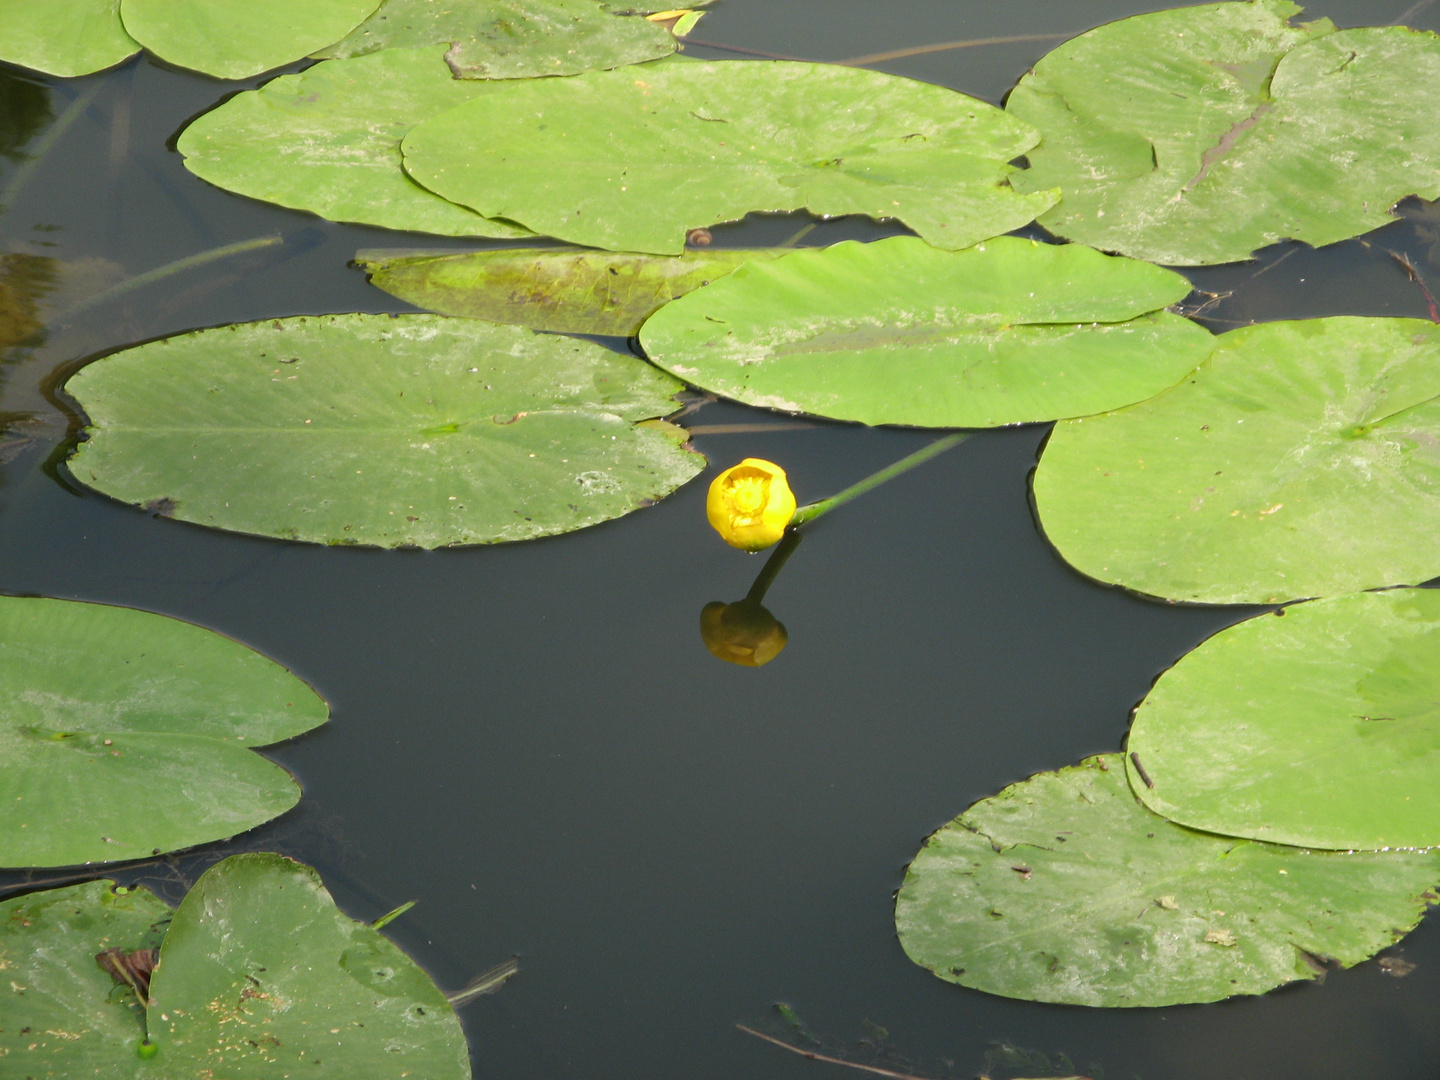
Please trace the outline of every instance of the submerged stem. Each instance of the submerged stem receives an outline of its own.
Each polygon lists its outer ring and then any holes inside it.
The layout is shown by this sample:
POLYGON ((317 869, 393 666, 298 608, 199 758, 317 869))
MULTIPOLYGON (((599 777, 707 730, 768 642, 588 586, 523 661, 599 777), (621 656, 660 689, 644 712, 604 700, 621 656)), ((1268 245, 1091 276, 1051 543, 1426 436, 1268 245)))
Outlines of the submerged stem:
POLYGON ((72 319, 79 314, 170 276, 228 257, 283 244, 286 239, 280 235, 272 235, 225 245, 179 259, 125 280, 93 296, 79 302, 57 316, 53 321, 57 323, 72 319))
POLYGON ((908 471, 968 439, 974 432, 956 432, 941 438, 921 449, 843 490, 830 498, 798 508, 792 517, 789 528, 795 529, 808 523, 839 506, 908 471))
POLYGON ((103 84, 97 82, 76 97, 36 143, 27 158, 15 171, 0 197, 0 209, 8 207, 36 169, 63 134, 85 113, 103 84))

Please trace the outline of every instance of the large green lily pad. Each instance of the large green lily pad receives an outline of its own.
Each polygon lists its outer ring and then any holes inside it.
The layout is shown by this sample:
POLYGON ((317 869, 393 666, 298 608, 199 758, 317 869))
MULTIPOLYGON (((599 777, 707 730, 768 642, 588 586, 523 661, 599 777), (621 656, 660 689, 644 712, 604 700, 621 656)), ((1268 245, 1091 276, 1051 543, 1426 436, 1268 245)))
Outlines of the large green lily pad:
POLYGON ((492 249, 465 253, 373 249, 357 252, 354 264, 369 274, 372 284, 416 306, 445 315, 469 317, 560 333, 629 336, 636 334, 644 320, 669 301, 720 278, 747 262, 772 260, 787 253, 784 249, 719 249, 668 256, 605 252, 575 248, 492 249))
POLYGON ((121 13, 127 32, 161 58, 176 65, 224 79, 246 78, 302 58, 346 36, 377 9, 380 0, 153 0, 122 0, 121 13))
POLYGON ((344 58, 388 48, 446 45, 445 59, 458 79, 502 79, 571 75, 590 70, 609 69, 659 58, 677 50, 675 37, 662 26, 639 17, 613 15, 592 0, 416 0, 386 0, 376 12, 345 39, 318 52, 318 56, 344 58))
POLYGON ((529 235, 528 229, 488 219, 426 191, 402 172, 400 140, 418 121, 487 92, 486 84, 453 80, 442 58, 444 48, 388 50, 350 60, 327 61, 298 74, 276 78, 257 90, 240 93, 186 127, 177 143, 187 170, 229 191, 341 221, 441 234, 511 238, 529 235))
POLYGON ((219 634, 169 617, 123 608, 42 598, 2 597, 0 603, 0 807, 0 866, 52 866, 134 859, 229 837, 276 817, 298 802, 300 788, 286 772, 250 749, 292 738, 326 721, 327 706, 312 690, 276 663, 219 634))
POLYGON ((1013 179, 1020 191, 1060 186, 1064 198, 1040 222, 1063 237, 1163 263, 1204 264, 1247 259, 1255 248, 1288 238, 1322 246, 1388 224, 1390 207, 1406 195, 1440 196, 1440 100, 1415 88, 1440 84, 1440 36, 1396 26, 1336 31, 1327 19, 1291 27, 1286 20, 1301 10, 1288 0, 1258 0, 1191 7, 1136 16, 1092 30, 1056 48, 1022 79, 1008 99, 1007 110, 1040 128, 1044 137, 1029 157, 1031 168, 1013 179))
POLYGON ((76 77, 112 67, 140 51, 141 45, 130 37, 121 21, 119 0, 0 0, 0 60, 61 77, 76 77))
POLYGON ((144 890, 114 890, 111 882, 96 882, 35 894, 0 904, 0 959, 6 963, 9 989, 0 994, 0 1047, 7 1051, 7 1068, 25 1077, 184 1080, 197 1078, 305 1075, 320 1080, 412 1076, 435 1080, 469 1080, 468 1049, 458 1021, 445 996, 413 961, 376 930, 341 913, 313 870, 275 854, 234 855, 206 871, 171 917, 169 909, 144 890), (151 982, 148 1014, 96 964, 101 949, 153 947, 161 929, 160 960, 151 982), (147 1028, 154 1055, 142 1060, 137 1052, 147 1028))
POLYGON ((1245 327, 1220 336, 1217 349, 1191 378, 1152 400, 1107 415, 1056 426, 1033 482, 1041 525, 1064 559, 1089 576, 1164 598, 1215 603, 1270 603, 1424 581, 1440 573, 1434 542, 1440 513, 1440 327, 1420 320, 1339 317, 1245 327))
POLYGON ((911 958, 950 982, 1013 998, 1089 1006, 1156 1006, 1213 1001, 1238 994, 1256 994, 1324 972, 1323 959, 1350 967, 1392 944, 1420 921, 1440 880, 1440 853, 1321 853, 1201 833, 1172 824, 1135 802, 1119 755, 1101 755, 1057 772, 1037 775, 977 804, 929 838, 907 872, 895 909, 901 943, 911 958))
POLYGON ((1190 293, 1189 281, 1171 271, 1074 245, 1058 246, 1002 236, 961 252, 945 252, 912 237, 897 237, 866 244, 851 242, 796 252, 774 262, 750 265, 665 307, 644 325, 640 339, 650 359, 695 385, 749 404, 863 422, 948 427, 984 427, 1094 413, 1153 396, 1181 379, 1206 357, 1216 341, 1205 329, 1175 314, 1157 311, 1190 293))
POLYGON ((654 419, 679 408, 672 398, 682 385, 646 363, 587 342, 470 320, 430 316, 338 315, 240 324, 178 336, 128 349, 84 368, 66 384, 90 417, 90 435, 69 466, 77 479, 110 495, 188 521, 231 530, 320 543, 431 547, 525 539, 573 530, 620 516, 668 494, 702 470, 706 459, 685 446, 684 430, 654 419))
POLYGON ((1011 160, 1035 144, 1034 129, 986 103, 940 87, 855 68, 791 62, 700 62, 676 59, 562 79, 524 80, 501 84, 483 100, 458 106, 415 127, 401 144, 407 171, 428 189, 488 216, 517 221, 538 233, 610 250, 679 254, 688 229, 743 217, 747 212, 807 210, 820 215, 858 214, 900 219, 933 244, 954 250, 1024 225, 1054 202, 1057 193, 1018 194, 1010 188, 1011 160))
POLYGON ((0 1060, 5 1061, 5 1075, 43 1080, 121 1080, 160 1072, 143 1068, 136 1054, 145 1032, 145 1013, 134 993, 118 991, 116 982, 97 964, 96 955, 107 949, 134 950, 157 947, 173 911, 146 889, 117 889, 112 881, 92 882, 39 892, 0 902, 0 968, 7 977, 0 981, 0 1060))
POLYGON ((1127 747, 1138 756, 1143 776, 1131 766, 1131 786, 1151 809, 1184 825, 1234 835, 1335 850, 1440 847, 1440 591, 1404 589, 1331 598, 1285 608, 1282 617, 1264 614, 1219 632, 1164 674, 1138 710, 1127 747))

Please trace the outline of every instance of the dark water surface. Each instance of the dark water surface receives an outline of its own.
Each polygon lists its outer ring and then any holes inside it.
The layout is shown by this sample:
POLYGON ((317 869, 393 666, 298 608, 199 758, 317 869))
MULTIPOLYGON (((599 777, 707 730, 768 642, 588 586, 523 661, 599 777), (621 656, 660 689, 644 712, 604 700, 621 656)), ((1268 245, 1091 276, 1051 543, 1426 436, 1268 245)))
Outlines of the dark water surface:
MULTIPOLYGON (((792 635, 787 652, 765 669, 744 669, 714 661, 696 633, 703 604, 742 596, 761 563, 723 546, 703 521, 704 477, 654 508, 582 533, 527 544, 423 553, 314 547, 236 536, 152 517, 72 485, 48 462, 66 424, 49 388, 80 359, 176 330, 299 313, 408 310, 345 265, 358 248, 434 243, 432 239, 332 224, 221 192, 188 175, 168 145, 184 122, 239 87, 139 61, 100 77, 47 83, 12 70, 0 76, 0 150, 33 150, 79 94, 95 94, 0 216, 12 285, 27 273, 52 324, 42 347, 5 350, 0 412, 33 416, 0 441, 0 591, 126 604, 178 616, 237 637, 297 671, 333 703, 330 726, 270 752, 304 781, 298 810, 236 841, 130 874, 176 896, 208 863, 237 850, 277 850, 316 865, 346 910, 368 920, 411 898, 420 904, 389 929, 448 989, 515 952, 521 977, 463 1010, 478 1077, 545 1080, 811 1078, 862 1074, 804 1060, 735 1031, 737 1021, 776 1030, 771 1003, 789 1001, 812 1028, 857 1057, 865 1020, 889 1029, 890 1069, 971 1078, 997 1041, 1038 1052, 1099 1080, 1432 1080, 1440 1071, 1440 926, 1424 925, 1400 946, 1416 971, 1397 980, 1373 963, 1256 999, 1160 1010, 1095 1010, 1012 1002, 946 984, 904 957, 892 927, 892 894, 924 837, 973 802, 1027 775, 1120 747, 1130 710, 1165 667, 1247 609, 1167 607, 1095 585, 1064 566, 1034 527, 1026 487, 1046 426, 990 431, 824 520, 792 559, 767 600, 792 635), (59 324, 55 317, 78 293, 226 243, 282 232, 288 243, 182 274, 59 324)), ((721 0, 696 37, 759 52, 832 61, 945 41, 1072 32, 1164 4, 1065 0, 721 0)), ((1217 331, 1254 320, 1341 314, 1426 316, 1425 301, 1386 248, 1440 282, 1440 223, 1416 204, 1404 222, 1322 251, 1281 245, 1251 263, 1194 272, 1199 289, 1235 294, 1207 311, 1217 331)), ((687 418, 692 425, 775 424, 771 432, 696 437, 717 468, 754 455, 784 464, 802 501, 825 495, 927 442, 930 434, 826 424, 798 430, 772 414, 716 403, 687 418)), ((949 50, 882 62, 877 67, 999 100, 1057 38, 949 50)), ((1309 8, 1348 26, 1392 21, 1440 30, 1440 3, 1334 1, 1309 8)), ((719 242, 765 241, 793 232, 795 222, 769 220, 720 231, 719 242)), ((842 221, 812 232, 807 243, 880 232, 842 221)), ((0 193, 21 164, 0 158, 0 193)))

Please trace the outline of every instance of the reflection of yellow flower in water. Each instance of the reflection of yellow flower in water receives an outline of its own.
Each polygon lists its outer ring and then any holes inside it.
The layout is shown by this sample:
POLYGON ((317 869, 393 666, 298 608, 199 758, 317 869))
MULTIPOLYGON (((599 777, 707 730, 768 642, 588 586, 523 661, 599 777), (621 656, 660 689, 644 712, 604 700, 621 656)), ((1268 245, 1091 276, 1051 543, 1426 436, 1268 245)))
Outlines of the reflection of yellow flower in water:
POLYGON ((744 666, 761 666, 773 659, 783 650, 788 640, 787 631, 771 613, 757 602, 746 599, 730 604, 711 602, 701 612, 701 635, 708 649, 718 658, 744 666))
POLYGON ((757 551, 771 546, 780 540, 796 509, 796 500, 789 486, 783 469, 773 463, 759 459, 747 458, 737 465, 723 472, 712 482, 707 499, 707 516, 712 525, 728 544, 749 551, 757 551))

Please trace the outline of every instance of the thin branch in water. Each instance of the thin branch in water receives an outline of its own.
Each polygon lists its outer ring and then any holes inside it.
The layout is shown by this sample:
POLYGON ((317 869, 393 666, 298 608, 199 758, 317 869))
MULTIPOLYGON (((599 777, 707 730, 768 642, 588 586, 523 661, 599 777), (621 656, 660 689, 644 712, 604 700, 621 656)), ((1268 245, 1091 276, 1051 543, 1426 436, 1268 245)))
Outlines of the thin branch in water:
POLYGON ((1072 35, 1060 33, 1056 34, 1035 34, 963 40, 911 47, 836 61, 839 66, 863 66, 875 63, 944 51, 1004 44, 1051 41, 1067 38, 1072 35))
POLYGON ((1267 264, 1262 268, 1251 275, 1251 280, 1268 272, 1302 249, 1298 246, 1293 246, 1279 257, 1267 264))
POLYGON ((898 1080, 929 1080, 929 1078, 850 1061, 797 1047, 773 1036, 761 1032, 739 1023, 735 1024, 739 1030, 809 1059, 847 1067, 898 1080))
POLYGON ((1419 0, 1393 20, 1389 25, 1406 25, 1416 16, 1425 10, 1433 4, 1436 0, 1419 0))
POLYGON ((793 423, 755 424, 729 424, 699 425, 686 428, 687 432, 692 435, 708 435, 751 434, 810 429, 820 426, 814 423, 797 422, 793 423))
POLYGON ((0 197, 0 209, 8 208, 35 170, 43 161, 54 146, 68 129, 87 111, 103 84, 97 81, 75 98, 35 144, 26 161, 18 167, 0 197))
POLYGON ((1384 249, 1388 255, 1398 263, 1403 268, 1410 280, 1417 284, 1421 291, 1426 302, 1430 319, 1433 323, 1440 323, 1440 308, 1437 308, 1437 302, 1420 273, 1408 256, 1388 249, 1384 249))
POLYGON ((803 62, 814 62, 803 58, 755 50, 743 47, 698 39, 686 36, 677 39, 684 44, 691 44, 713 49, 768 59, 803 62))
POLYGON ((458 1008, 481 996, 493 993, 498 990, 511 978, 518 974, 520 968, 517 955, 481 973, 463 988, 447 997, 453 1008, 458 1008))

